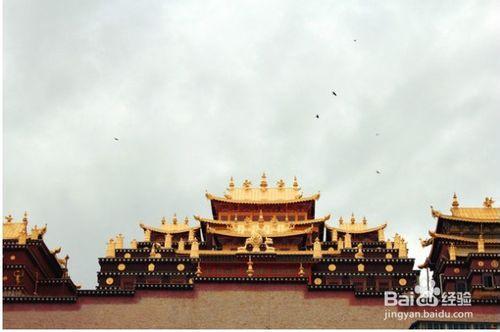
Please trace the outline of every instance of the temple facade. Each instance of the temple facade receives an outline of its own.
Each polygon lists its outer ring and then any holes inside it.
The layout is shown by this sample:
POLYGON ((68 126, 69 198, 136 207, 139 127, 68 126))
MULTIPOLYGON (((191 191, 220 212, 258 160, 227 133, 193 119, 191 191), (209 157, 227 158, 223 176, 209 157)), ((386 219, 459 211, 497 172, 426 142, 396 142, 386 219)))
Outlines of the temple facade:
POLYGON ((499 267, 500 253, 500 208, 493 207, 494 202, 492 198, 485 198, 482 207, 461 207, 456 194, 454 194, 450 214, 445 214, 431 207, 432 216, 438 220, 435 230, 429 232, 429 238, 421 241, 423 247, 431 246, 430 254, 420 268, 430 269, 433 273, 434 283, 444 292, 470 292, 474 303, 498 303, 500 299, 500 271, 499 267))
POLYGON ((227 190, 221 196, 205 193, 211 205, 212 217, 193 216, 200 225, 191 226, 187 218, 180 222, 175 215, 170 221, 163 217, 159 226, 140 225, 144 233, 143 241, 132 240, 129 248, 124 248, 122 234, 109 240, 104 257, 99 259, 98 288, 94 291, 85 291, 85 294, 125 293, 139 289, 152 288, 193 289, 198 283, 232 283, 237 282, 291 284, 302 284, 310 290, 334 291, 339 290, 350 290, 357 296, 383 296, 384 291, 391 290, 401 293, 412 291, 418 281, 419 271, 413 269, 414 259, 408 258, 407 242, 397 233, 391 241, 383 234, 387 224, 369 227, 365 218, 357 222, 353 214, 347 223, 341 217, 337 226, 326 225, 331 215, 315 217, 315 206, 320 194, 304 195, 295 178, 291 186, 286 186, 284 180, 279 180, 274 187, 269 186, 266 175, 262 174, 259 186, 255 186, 247 179, 238 188, 231 177, 227 190))
MULTIPOLYGON (((384 303, 384 291, 391 291, 402 297, 412 296, 419 281, 420 270, 414 268, 414 259, 409 257, 407 242, 401 234, 387 235, 387 223, 369 223, 366 217, 340 216, 333 222, 330 214, 316 217, 315 208, 321 194, 304 195, 296 178, 288 185, 281 179, 272 187, 264 173, 256 187, 247 179, 238 187, 231 177, 228 188, 220 195, 205 193, 211 208, 211 216, 194 215, 192 220, 174 215, 151 224, 139 222, 142 238, 126 241, 121 233, 109 239, 98 262, 97 287, 83 290, 72 282, 67 270, 68 256, 61 257, 59 248, 49 251, 43 239, 47 227, 34 226, 29 231, 27 214, 17 223, 8 215, 3 225, 3 278, 4 326, 8 328, 130 328, 407 328, 418 318, 384 320, 387 313, 409 310, 404 307, 387 307, 384 303)), ((471 291, 474 306, 465 308, 475 315, 466 321, 498 325, 499 209, 493 207, 493 199, 487 198, 482 208, 461 208, 455 196, 450 216, 431 209, 437 221, 436 228, 422 244, 431 247, 429 256, 421 268, 432 270, 435 283, 444 291, 471 291)), ((451 314, 463 308, 442 307, 451 314)), ((410 310, 422 312, 425 308, 413 306, 410 310)))

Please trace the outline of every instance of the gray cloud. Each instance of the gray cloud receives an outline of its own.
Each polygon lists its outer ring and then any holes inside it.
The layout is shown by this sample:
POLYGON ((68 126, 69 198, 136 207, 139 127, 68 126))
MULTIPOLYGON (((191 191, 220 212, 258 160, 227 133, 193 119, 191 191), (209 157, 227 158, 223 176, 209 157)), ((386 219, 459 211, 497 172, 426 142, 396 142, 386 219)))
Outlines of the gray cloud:
POLYGON ((272 182, 283 177, 289 183, 296 174, 305 192, 322 191, 317 207, 318 215, 332 213, 335 222, 340 215, 366 215, 370 223, 389 222, 388 233, 404 233, 409 240, 410 254, 421 263, 427 254, 417 244, 435 224, 429 213, 430 203, 444 211, 450 207, 452 193, 456 191, 464 205, 480 205, 485 195, 500 198, 499 115, 500 4, 494 1, 344 2, 251 2, 207 1, 200 2, 128 1, 4 1, 4 211, 19 216, 28 209, 32 223, 48 223, 47 243, 53 247, 61 245, 71 257, 69 268, 74 280, 92 288, 96 283, 97 257, 103 256, 106 240, 120 232, 129 239, 142 237, 138 220, 157 225, 162 215, 211 215, 203 191, 222 192, 232 174, 239 184, 247 177, 256 183, 264 169, 272 182), (330 95, 333 88, 339 97, 330 95))

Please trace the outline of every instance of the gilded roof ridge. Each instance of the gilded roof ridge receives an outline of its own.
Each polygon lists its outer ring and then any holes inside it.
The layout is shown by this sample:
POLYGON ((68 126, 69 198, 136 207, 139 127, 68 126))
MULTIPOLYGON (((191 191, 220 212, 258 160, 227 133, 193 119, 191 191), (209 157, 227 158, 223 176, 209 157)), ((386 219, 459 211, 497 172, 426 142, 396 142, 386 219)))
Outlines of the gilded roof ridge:
MULTIPOLYGON (((435 232, 429 230, 429 235, 433 238, 440 238, 452 240, 463 241, 476 243, 479 241, 480 237, 475 238, 471 237, 468 237, 453 235, 444 234, 435 232)), ((485 243, 487 243, 500 244, 500 239, 483 239, 485 243)))

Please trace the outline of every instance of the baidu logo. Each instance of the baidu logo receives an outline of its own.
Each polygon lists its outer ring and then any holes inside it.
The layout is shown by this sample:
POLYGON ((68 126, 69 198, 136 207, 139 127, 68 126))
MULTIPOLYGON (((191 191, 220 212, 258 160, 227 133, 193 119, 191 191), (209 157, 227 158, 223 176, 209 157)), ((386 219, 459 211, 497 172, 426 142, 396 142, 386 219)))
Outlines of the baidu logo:
POLYGON ((441 303, 442 306, 471 306, 471 296, 470 292, 444 292, 441 294, 440 288, 435 287, 435 282, 431 281, 429 284, 429 288, 426 289, 418 285, 415 288, 413 293, 405 294, 399 294, 393 291, 388 291, 384 292, 384 305, 387 306, 429 306, 433 307, 437 306, 441 303), (441 295, 441 300, 437 297, 441 295))

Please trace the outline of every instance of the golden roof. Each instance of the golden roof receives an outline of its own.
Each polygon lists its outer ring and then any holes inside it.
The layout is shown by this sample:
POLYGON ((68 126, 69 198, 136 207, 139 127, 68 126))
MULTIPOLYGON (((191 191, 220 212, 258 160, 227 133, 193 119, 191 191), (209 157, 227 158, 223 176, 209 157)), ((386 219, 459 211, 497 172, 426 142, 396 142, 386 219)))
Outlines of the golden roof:
POLYGON ((25 213, 22 221, 18 222, 14 222, 11 215, 5 217, 5 220, 3 224, 3 239, 18 239, 24 232, 25 238, 35 239, 39 239, 39 237, 44 235, 46 231, 46 224, 43 228, 38 228, 38 226, 34 226, 28 234, 27 228, 28 222, 27 213, 25 213))
MULTIPOLYGON (((479 241, 479 237, 476 238, 468 237, 454 235, 442 234, 429 231, 429 235, 433 238, 440 238, 449 240, 462 241, 467 242, 476 243, 479 241)), ((485 238, 483 243, 496 244, 500 244, 500 239, 489 239, 485 238)))
MULTIPOLYGON (((222 225, 232 225, 247 222, 245 221, 230 221, 216 220, 195 215, 194 217, 197 221, 211 224, 222 225)), ((329 214, 325 216, 324 217, 306 220, 298 221, 278 221, 278 223, 289 223, 295 225, 304 225, 318 223, 323 223, 328 220, 330 219, 330 214, 329 214)), ((258 221, 253 221, 249 220, 249 221, 254 223, 258 223, 258 221)), ((275 220, 276 217, 271 218, 275 220)))
POLYGON ((213 195, 207 192, 206 197, 211 200, 239 203, 261 204, 292 203, 306 201, 317 200, 320 196, 319 192, 315 195, 304 197, 298 185, 296 177, 294 179, 292 187, 286 187, 285 183, 282 179, 277 182, 276 187, 268 187, 266 175, 263 173, 259 187, 253 187, 249 180, 244 180, 242 187, 235 187, 233 179, 231 176, 229 187, 226 190, 223 197, 213 195))
POLYGON ((337 232, 346 233, 357 234, 368 233, 382 229, 386 229, 387 223, 382 224, 374 227, 368 227, 366 218, 363 217, 362 222, 358 222, 357 223, 353 213, 349 222, 345 222, 341 216, 337 227, 333 226, 325 226, 330 230, 337 230, 337 232))
POLYGON ((308 234, 312 233, 312 226, 304 229, 294 229, 294 225, 283 223, 263 222, 265 223, 253 223, 249 224, 241 223, 241 225, 232 225, 223 230, 208 226, 207 229, 207 233, 236 237, 249 238, 257 231, 262 237, 269 237, 271 238, 292 236, 308 234))
POLYGON ((160 227, 155 227, 147 225, 140 223, 140 227, 143 229, 165 234, 173 234, 189 232, 191 229, 195 230, 199 228, 199 226, 192 227, 188 225, 189 221, 187 217, 185 218, 183 222, 179 222, 175 214, 170 223, 166 219, 165 217, 162 218, 160 227))
POLYGON ((445 215, 438 211, 433 209, 431 205, 431 210, 433 217, 440 217, 453 220, 458 220, 472 222, 500 222, 500 208, 493 207, 494 202, 492 198, 486 197, 483 203, 483 207, 460 207, 456 194, 454 194, 452 206, 450 210, 452 215, 445 215))

